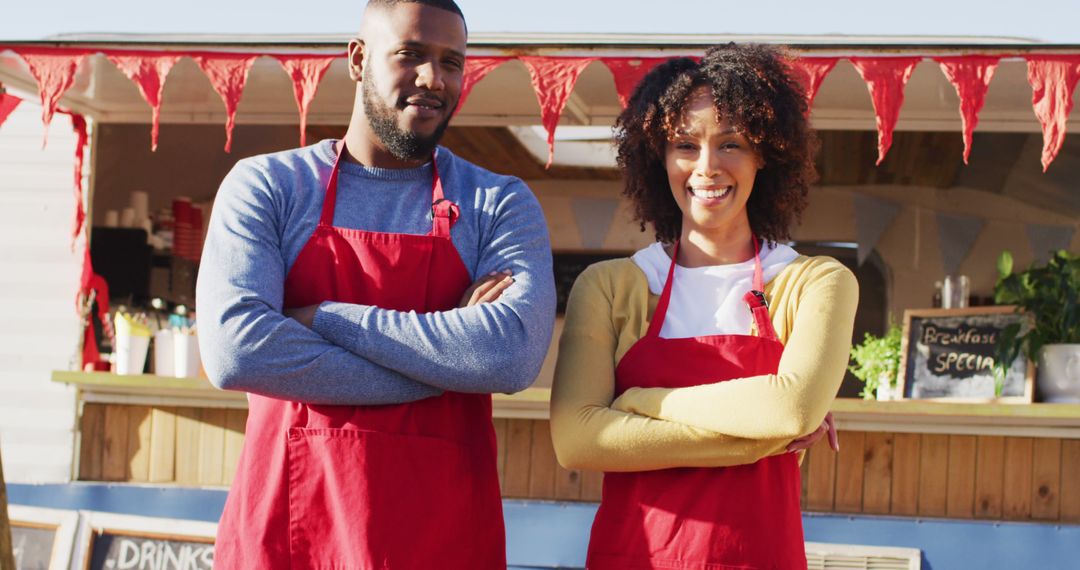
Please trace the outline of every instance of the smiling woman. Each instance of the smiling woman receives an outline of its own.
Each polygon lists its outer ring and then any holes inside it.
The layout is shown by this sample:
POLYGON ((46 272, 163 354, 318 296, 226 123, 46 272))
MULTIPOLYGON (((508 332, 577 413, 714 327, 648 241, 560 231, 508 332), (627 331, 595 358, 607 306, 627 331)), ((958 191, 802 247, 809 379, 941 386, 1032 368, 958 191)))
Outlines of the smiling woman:
POLYGON ((618 159, 638 221, 654 226, 658 242, 627 258, 598 263, 583 271, 570 294, 552 393, 551 423, 555 451, 564 467, 605 470, 603 498, 593 526, 588 555, 588 568, 806 568, 799 502, 801 481, 796 454, 827 434, 837 449, 828 409, 844 375, 858 294, 854 275, 833 258, 801 256, 781 243, 806 205, 815 139, 807 126, 804 91, 788 73, 787 57, 774 47, 731 45, 709 49, 700 63, 682 58, 659 65, 643 79, 618 121, 618 159))

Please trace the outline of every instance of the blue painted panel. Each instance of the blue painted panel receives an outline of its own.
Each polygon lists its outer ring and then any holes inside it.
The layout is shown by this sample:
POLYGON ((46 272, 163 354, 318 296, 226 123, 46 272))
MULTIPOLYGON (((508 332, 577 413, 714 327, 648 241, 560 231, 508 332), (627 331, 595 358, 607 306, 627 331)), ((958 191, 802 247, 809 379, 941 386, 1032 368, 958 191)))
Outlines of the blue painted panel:
MULTIPOLYGON (((804 514, 806 540, 817 542, 908 547, 922 549, 924 570, 1014 569, 1063 570, 1080 570, 1080 526, 1068 525, 810 514, 804 514)), ((56 485, 9 484, 7 488, 9 503, 72 510, 89 510, 156 517, 175 518, 216 522, 223 508, 226 494, 224 490, 194 489, 113 484, 72 483, 56 485)), ((596 504, 506 500, 504 504, 507 532, 508 563, 511 569, 583 568, 591 523, 596 511, 596 504)))

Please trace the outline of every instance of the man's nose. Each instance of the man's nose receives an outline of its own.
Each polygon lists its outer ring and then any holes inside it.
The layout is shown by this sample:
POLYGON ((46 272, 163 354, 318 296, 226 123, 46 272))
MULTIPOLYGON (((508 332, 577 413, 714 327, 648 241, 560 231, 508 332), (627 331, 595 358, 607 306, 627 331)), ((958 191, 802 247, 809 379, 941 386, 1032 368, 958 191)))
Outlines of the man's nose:
POLYGON ((430 61, 425 63, 417 68, 417 86, 432 91, 442 91, 445 86, 444 80, 440 69, 436 62, 430 61))

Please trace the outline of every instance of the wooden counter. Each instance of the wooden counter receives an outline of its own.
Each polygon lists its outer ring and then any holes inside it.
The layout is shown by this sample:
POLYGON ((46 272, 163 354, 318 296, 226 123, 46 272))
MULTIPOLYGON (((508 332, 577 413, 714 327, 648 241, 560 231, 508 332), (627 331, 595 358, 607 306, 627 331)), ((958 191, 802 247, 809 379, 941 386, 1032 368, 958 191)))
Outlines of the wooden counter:
MULTIPOLYGON (((840 398, 832 407, 840 429, 841 451, 835 454, 821 442, 809 452, 802 466, 803 508, 810 511, 1002 520, 1080 523, 1080 404, 980 404, 919 401, 878 402, 840 398)), ((243 440, 247 401, 243 394, 216 390, 206 380, 56 371, 52 380, 77 386, 80 397, 78 479, 142 482, 201 486, 230 484, 243 440)), ((549 389, 535 388, 510 396, 496 394, 493 404, 500 480, 504 497, 599 501, 603 474, 561 468, 554 457, 547 413, 549 389)))

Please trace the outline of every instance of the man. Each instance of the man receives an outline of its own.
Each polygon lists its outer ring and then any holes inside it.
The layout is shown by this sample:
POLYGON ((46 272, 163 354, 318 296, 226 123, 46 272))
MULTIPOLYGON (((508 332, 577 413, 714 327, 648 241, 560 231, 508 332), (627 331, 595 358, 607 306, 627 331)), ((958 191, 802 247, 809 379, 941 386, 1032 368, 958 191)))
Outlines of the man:
POLYGON ((224 180, 216 200, 198 282, 200 341, 207 371, 217 387, 250 392, 246 442, 218 531, 216 565, 221 568, 505 569, 504 537, 489 393, 521 391, 536 377, 549 344, 555 308, 547 227, 535 197, 520 180, 482 170, 436 145, 460 99, 467 26, 453 0, 370 0, 358 38, 348 45, 349 74, 358 83, 353 114, 344 140, 242 160, 224 180))

